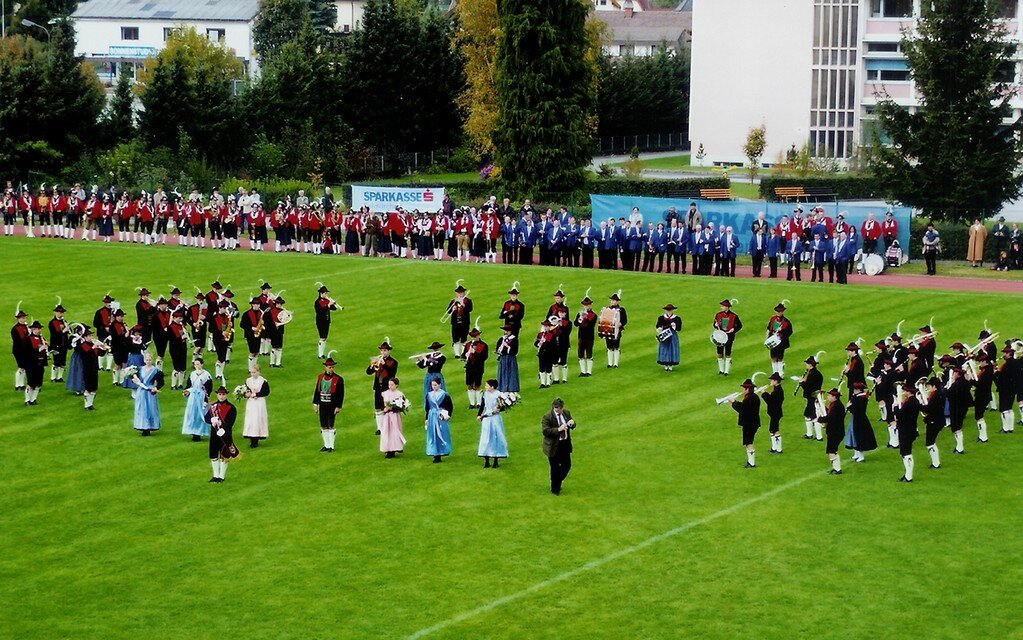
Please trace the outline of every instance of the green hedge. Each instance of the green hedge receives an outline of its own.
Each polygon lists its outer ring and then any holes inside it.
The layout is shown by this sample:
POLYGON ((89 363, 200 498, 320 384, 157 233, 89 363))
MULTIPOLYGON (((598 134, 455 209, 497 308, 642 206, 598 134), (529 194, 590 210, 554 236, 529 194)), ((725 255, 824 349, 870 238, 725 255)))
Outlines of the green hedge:
POLYGON ((771 201, 780 201, 773 190, 777 187, 827 188, 836 195, 839 200, 864 199, 884 199, 884 190, 880 182, 875 176, 811 176, 806 178, 790 177, 762 177, 760 185, 760 198, 771 201))
MULTIPOLYGON (((935 222, 935 229, 940 235, 941 252, 938 257, 942 260, 966 260, 969 241, 969 223, 935 222)), ((911 224, 910 258, 917 260, 922 259, 922 237, 926 229, 928 218, 913 218, 911 224)), ((985 242, 984 251, 984 263, 993 263, 995 259, 995 244, 991 232, 992 224, 989 220, 986 224, 988 228, 988 235, 985 242)))
POLYGON ((658 197, 669 197, 669 193, 681 191, 693 191, 701 189, 725 189, 730 187, 730 180, 722 176, 710 176, 706 177, 668 180, 633 180, 621 178, 595 179, 589 183, 590 193, 606 195, 628 195, 658 197))

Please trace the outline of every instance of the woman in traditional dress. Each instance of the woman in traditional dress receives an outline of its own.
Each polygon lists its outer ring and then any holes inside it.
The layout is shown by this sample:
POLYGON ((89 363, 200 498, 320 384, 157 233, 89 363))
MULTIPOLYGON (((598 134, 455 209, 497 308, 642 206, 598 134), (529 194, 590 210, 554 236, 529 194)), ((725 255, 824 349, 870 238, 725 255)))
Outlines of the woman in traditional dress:
POLYGON ((210 373, 204 369, 202 357, 193 358, 193 371, 189 376, 189 386, 181 393, 187 399, 182 426, 182 434, 191 436, 193 442, 200 442, 202 437, 210 435, 210 424, 206 421, 208 400, 209 396, 213 389, 212 377, 210 373))
POLYGON ((70 354, 66 377, 65 388, 77 395, 82 395, 85 389, 83 375, 82 357, 78 347, 81 340, 85 328, 81 325, 75 325, 70 342, 70 354))
POLYGON ((258 364, 253 364, 249 370, 250 375, 245 384, 246 390, 244 394, 246 401, 246 405, 243 432, 243 437, 249 439, 251 448, 258 448, 259 441, 268 437, 268 416, 265 398, 271 393, 268 381, 261 376, 258 364))
POLYGON ((520 392, 519 374, 517 360, 518 346, 518 338, 514 335, 515 327, 509 324, 502 326, 504 334, 499 340, 497 345, 498 363, 498 372, 497 377, 499 392, 520 392))
POLYGON ((388 382, 388 389, 382 392, 382 398, 384 403, 383 416, 380 432, 380 451, 385 453, 385 458, 394 458, 396 452, 402 452, 406 441, 403 435, 402 414, 405 408, 409 406, 408 400, 399 389, 399 380, 393 376, 388 382))
POLYGON ((140 432, 140 436, 149 436, 152 431, 159 430, 161 426, 161 420, 157 394, 164 384, 164 376, 161 370, 153 365, 152 355, 147 352, 143 357, 143 364, 132 376, 132 396, 134 400, 134 429, 140 432))
POLYGON ((440 384, 440 388, 446 391, 446 387, 442 369, 446 361, 446 357, 440 351, 444 345, 435 340, 428 348, 432 351, 416 361, 416 365, 421 369, 426 369, 427 372, 424 378, 424 411, 429 411, 430 407, 427 397, 432 388, 431 384, 433 380, 438 380, 440 384))
POLYGON ((508 457, 508 450, 503 421, 500 413, 498 384, 497 380, 491 379, 486 382, 485 389, 477 418, 481 423, 481 429, 478 450, 478 457, 484 457, 485 461, 484 468, 499 468, 499 459, 508 457))
POLYGON ((875 450, 877 446, 875 435, 867 415, 867 407, 869 399, 869 395, 866 390, 865 382, 857 380, 851 383, 851 395, 847 406, 850 419, 847 428, 845 442, 846 448, 854 451, 852 459, 855 463, 865 461, 864 452, 875 450))
MULTIPOLYGON (((126 345, 128 353, 126 364, 127 369, 137 371, 141 369, 144 364, 144 357, 143 353, 145 346, 142 335, 142 327, 139 325, 134 325, 130 331, 126 341, 126 345)), ((126 377, 123 382, 123 386, 128 389, 134 390, 136 387, 134 380, 135 376, 131 375, 126 377)))
POLYGON ((426 396, 428 411, 425 423, 426 437, 426 454, 433 457, 433 463, 440 463, 443 456, 450 455, 452 449, 449 422, 453 409, 452 399, 442 387, 439 380, 435 378, 430 381, 431 389, 426 396))
POLYGON ((679 364, 680 356, 678 332, 682 329, 682 319, 672 313, 677 308, 670 303, 662 308, 667 312, 657 318, 656 326, 658 343, 658 354, 657 363, 663 366, 665 371, 672 371, 673 367, 679 364))

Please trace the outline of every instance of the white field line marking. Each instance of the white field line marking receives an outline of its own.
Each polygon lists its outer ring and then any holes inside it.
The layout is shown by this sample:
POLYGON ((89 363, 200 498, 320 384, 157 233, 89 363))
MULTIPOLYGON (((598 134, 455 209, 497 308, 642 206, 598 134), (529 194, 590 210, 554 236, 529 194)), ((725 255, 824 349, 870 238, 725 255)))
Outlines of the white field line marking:
POLYGON ((646 539, 634 545, 593 560, 512 594, 500 597, 476 608, 463 612, 429 627, 424 628, 406 637, 410 640, 422 638, 520 599, 549 587, 610 563, 661 542, 736 512, 754 504, 761 502, 823 474, 823 470, 779 486, 757 496, 739 502, 714 513, 689 522, 646 539))

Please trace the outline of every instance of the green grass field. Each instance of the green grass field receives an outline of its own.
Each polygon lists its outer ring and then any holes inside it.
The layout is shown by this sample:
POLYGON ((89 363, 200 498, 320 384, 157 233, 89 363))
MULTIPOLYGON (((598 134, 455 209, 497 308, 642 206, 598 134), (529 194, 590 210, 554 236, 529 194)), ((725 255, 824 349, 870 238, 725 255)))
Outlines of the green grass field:
MULTIPOLYGON (((89 320, 108 289, 132 308, 137 285, 156 290, 204 288, 216 277, 242 296, 256 291, 261 277, 283 292, 297 318, 287 329, 283 370, 263 368, 270 383, 270 440, 231 464, 224 485, 209 484, 207 447, 179 434, 184 398, 168 389, 161 394, 164 430, 145 440, 133 432, 131 399, 102 376, 95 412, 84 413, 79 399, 48 383, 33 408, 12 390, 13 360, 5 350, 0 410, 0 636, 7 638, 673 638, 1019 638, 1020 563, 1023 435, 1001 436, 993 413, 991 443, 977 446, 972 418, 967 422, 967 456, 952 456, 949 433, 940 436, 943 469, 929 471, 922 440, 917 442, 917 482, 904 486, 899 456, 882 448, 855 466, 843 452, 844 476, 827 476, 823 446, 802 440, 801 408, 786 380, 785 455, 769 457, 766 431, 758 435, 758 468, 747 471, 734 412, 714 405, 752 372, 770 370, 761 329, 777 300, 789 298, 795 331, 786 375, 800 373, 800 360, 822 348, 825 379, 840 372, 846 343, 862 335, 871 344, 905 318, 908 334, 933 317, 942 350, 954 340, 973 342, 985 318, 1004 336, 1020 334, 1020 298, 1007 295, 862 287, 812 287, 808 284, 336 257, 258 255, 4 238, 0 307, 11 321, 16 303, 44 322, 60 294, 72 320, 89 320), (450 344, 448 327, 438 322, 457 278, 465 278, 489 343, 497 337, 497 314, 513 281, 520 280, 529 334, 563 282, 573 316, 587 287, 598 302, 620 287, 630 319, 619 370, 606 370, 601 344, 592 378, 579 379, 574 361, 569 385, 539 391, 531 339, 519 354, 525 401, 505 416, 511 456, 499 470, 483 470, 475 455, 479 426, 467 410, 457 363, 445 372, 457 408, 452 421, 455 454, 436 466, 425 455, 421 412, 405 416, 406 452, 396 460, 384 460, 373 432, 372 393, 365 366, 385 334, 393 341, 404 390, 419 407, 422 377, 407 358, 436 339, 450 344), (348 387, 334 455, 321 454, 317 421, 309 406, 316 373, 313 282, 324 281, 345 310, 335 315, 331 336, 348 387), (560 497, 549 495, 538 423, 555 395, 563 396, 576 418, 574 468, 560 497), (709 327, 721 297, 735 298, 746 328, 738 338, 732 377, 717 376, 709 327), (655 364, 654 320, 668 301, 682 307, 682 365, 669 375, 655 364)), ((243 382, 244 355, 236 354, 228 369, 229 387, 243 382)))

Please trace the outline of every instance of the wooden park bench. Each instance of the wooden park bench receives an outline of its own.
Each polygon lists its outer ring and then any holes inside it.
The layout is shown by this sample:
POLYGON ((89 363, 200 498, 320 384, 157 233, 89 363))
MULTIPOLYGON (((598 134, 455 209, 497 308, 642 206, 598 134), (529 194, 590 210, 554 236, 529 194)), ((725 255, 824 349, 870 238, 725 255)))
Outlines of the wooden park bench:
POLYGON ((806 201, 812 201, 816 202, 823 201, 828 201, 837 202, 837 195, 828 187, 809 187, 804 189, 806 201))
POLYGON ((776 196, 783 202, 801 202, 806 196, 806 192, 802 186, 791 186, 789 187, 775 187, 774 190, 776 196))
POLYGON ((731 200, 732 196, 730 188, 705 188, 700 190, 700 197, 704 199, 713 200, 731 200))
POLYGON ((699 188, 694 190, 675 190, 669 191, 667 195, 669 198, 686 199, 691 200, 700 198, 701 196, 699 188))

